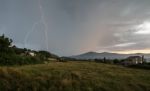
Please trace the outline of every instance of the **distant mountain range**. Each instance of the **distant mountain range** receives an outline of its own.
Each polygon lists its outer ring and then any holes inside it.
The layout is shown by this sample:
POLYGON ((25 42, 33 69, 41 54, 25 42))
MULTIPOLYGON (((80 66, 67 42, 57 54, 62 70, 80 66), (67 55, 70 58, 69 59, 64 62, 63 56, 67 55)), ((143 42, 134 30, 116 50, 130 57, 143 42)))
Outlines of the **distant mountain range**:
POLYGON ((144 55, 145 59, 150 59, 150 54, 139 53, 133 54, 122 54, 114 53, 104 52, 100 53, 94 52, 88 52, 86 53, 74 56, 70 56, 70 58, 83 59, 103 59, 105 57, 107 59, 124 59, 130 56, 140 56, 144 55))

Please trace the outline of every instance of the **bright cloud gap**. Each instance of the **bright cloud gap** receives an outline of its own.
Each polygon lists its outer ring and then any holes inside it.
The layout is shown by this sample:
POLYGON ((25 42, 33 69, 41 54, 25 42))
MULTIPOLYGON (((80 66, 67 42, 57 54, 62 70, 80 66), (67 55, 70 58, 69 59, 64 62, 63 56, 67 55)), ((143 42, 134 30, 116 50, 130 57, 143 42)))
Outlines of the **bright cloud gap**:
POLYGON ((136 25, 136 30, 138 30, 134 33, 137 34, 150 34, 150 22, 144 22, 144 23, 137 26, 136 25))

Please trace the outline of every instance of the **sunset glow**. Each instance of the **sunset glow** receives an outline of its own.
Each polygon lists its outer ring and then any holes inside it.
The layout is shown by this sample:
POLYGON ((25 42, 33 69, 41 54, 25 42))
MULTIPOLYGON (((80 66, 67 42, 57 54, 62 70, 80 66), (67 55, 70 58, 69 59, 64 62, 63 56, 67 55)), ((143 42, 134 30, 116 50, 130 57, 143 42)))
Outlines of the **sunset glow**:
POLYGON ((145 49, 141 50, 132 50, 120 51, 113 51, 113 53, 125 54, 129 54, 140 53, 150 53, 150 49, 145 49))

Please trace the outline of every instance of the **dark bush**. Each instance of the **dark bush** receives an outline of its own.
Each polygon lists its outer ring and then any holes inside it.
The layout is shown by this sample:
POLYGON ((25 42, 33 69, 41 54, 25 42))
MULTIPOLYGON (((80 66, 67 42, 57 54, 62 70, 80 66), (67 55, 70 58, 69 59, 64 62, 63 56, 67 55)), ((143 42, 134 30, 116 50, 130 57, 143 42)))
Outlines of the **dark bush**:
POLYGON ((150 65, 146 64, 139 64, 135 65, 131 65, 127 67, 136 68, 145 69, 150 70, 150 65))

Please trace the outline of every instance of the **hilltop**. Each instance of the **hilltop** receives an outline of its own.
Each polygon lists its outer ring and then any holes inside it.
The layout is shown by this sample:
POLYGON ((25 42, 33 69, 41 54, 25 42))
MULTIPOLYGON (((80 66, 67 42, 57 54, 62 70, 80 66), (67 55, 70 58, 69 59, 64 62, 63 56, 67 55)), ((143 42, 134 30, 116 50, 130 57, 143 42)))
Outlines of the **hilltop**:
POLYGON ((122 54, 114 53, 104 52, 100 53, 94 52, 86 52, 88 53, 84 53, 79 55, 70 56, 70 58, 83 59, 103 59, 104 57, 108 59, 124 59, 130 56, 140 56, 145 55, 143 56, 147 59, 150 59, 150 54, 139 53, 131 54, 122 54))

